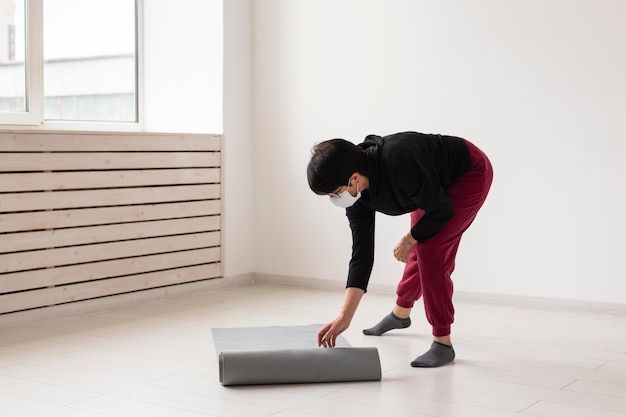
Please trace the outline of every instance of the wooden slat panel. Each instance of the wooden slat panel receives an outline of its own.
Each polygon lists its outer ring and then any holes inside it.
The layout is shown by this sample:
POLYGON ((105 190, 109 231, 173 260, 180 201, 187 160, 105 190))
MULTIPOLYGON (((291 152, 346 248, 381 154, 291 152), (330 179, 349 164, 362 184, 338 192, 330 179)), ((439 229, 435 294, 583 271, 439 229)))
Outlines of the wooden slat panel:
POLYGON ((85 132, 6 132, 0 132, 0 296, 0 314, 9 312, 218 277, 221 273, 221 184, 221 137, 216 135, 85 132))
POLYGON ((130 224, 119 224, 39 231, 18 233, 4 236, 0 241, 0 253, 15 252, 30 250, 46 249, 50 248, 136 239, 152 237, 220 230, 220 216, 205 216, 188 218, 143 222, 130 224))
POLYGON ((11 294, 0 295, 0 313, 52 305, 135 291, 200 280, 216 277, 220 274, 220 263, 210 264, 123 277, 90 282, 68 286, 62 286, 11 294))
POLYGON ((100 279, 141 273, 207 263, 219 262, 221 249, 217 247, 205 248, 164 254, 152 255, 81 264, 5 274, 0 276, 0 294, 5 293, 55 286, 100 279))
POLYGON ((27 173, 21 174, 6 174, 0 175, 0 190, 5 192, 53 190, 107 188, 182 184, 220 183, 220 168, 198 168, 193 169, 138 170, 134 171, 121 170, 117 171, 60 172, 27 173))
POLYGON ((220 232, 205 232, 193 234, 167 237, 149 238, 136 240, 89 245, 22 252, 18 256, 14 254, 0 254, 0 273, 14 272, 32 269, 52 267, 73 264, 152 254, 161 253, 215 246, 220 245, 220 232))
MULTIPOLYGON (((7 232, 30 231, 118 223, 202 216, 218 214, 220 210, 220 200, 208 200, 204 201, 129 206, 80 209, 34 212, 0 214, 0 232, 7 232)), ((10 235, 6 235, 5 239, 12 239, 10 235)))
POLYGON ((220 154, 216 152, 163 152, 159 153, 149 152, 114 153, 82 153, 0 153, 0 172, 17 172, 36 171, 49 170, 53 171, 86 170, 135 169, 174 168, 199 167, 219 167, 220 154))
POLYGON ((124 133, 78 133, 74 132, 30 133, 0 132, 0 152, 21 152, 66 151, 192 151, 218 151, 220 147, 220 136, 214 135, 200 135, 190 134, 178 135, 174 134, 124 133))
POLYGON ((69 191, 14 193, 0 194, 0 212, 8 212, 89 207, 137 204, 145 204, 161 202, 203 200, 220 198, 220 184, 204 184, 202 185, 193 185, 131 188, 69 191))

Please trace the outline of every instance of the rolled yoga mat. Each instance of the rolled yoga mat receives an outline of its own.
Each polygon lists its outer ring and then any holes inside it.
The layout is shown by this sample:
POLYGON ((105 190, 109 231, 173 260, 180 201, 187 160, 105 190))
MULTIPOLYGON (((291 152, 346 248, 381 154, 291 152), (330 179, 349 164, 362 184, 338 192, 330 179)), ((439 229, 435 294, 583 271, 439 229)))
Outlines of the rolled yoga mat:
POLYGON ((282 326, 247 328, 229 328, 213 329, 214 340, 219 357, 219 380, 224 386, 239 385, 365 381, 381 381, 381 367, 377 348, 353 348, 340 335, 336 348, 326 348, 318 347, 316 341, 317 331, 323 326, 315 324, 308 326, 282 326))

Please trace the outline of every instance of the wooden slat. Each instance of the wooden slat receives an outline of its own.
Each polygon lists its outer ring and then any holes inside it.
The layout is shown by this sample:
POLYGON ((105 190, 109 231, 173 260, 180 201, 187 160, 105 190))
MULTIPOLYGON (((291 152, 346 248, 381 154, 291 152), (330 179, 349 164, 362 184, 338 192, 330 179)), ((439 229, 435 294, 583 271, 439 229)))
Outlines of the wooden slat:
POLYGON ((221 137, 216 135, 89 132, 4 132, 0 133, 0 288, 0 314, 193 281, 215 278, 221 274, 221 137))
POLYGON ((220 184, 204 184, 202 185, 191 185, 111 189, 68 191, 13 193, 0 194, 0 212, 9 212, 56 209, 109 206, 115 205, 144 204, 164 202, 202 200, 220 198, 220 184))
POLYGON ((126 133, 91 133, 62 132, 46 133, 0 132, 0 152, 37 152, 50 151, 55 152, 72 151, 76 152, 89 151, 220 151, 220 136, 214 135, 189 134, 179 135, 174 134, 126 133))
MULTIPOLYGON (((41 230, 118 223, 167 219, 212 215, 219 213, 221 201, 217 200, 208 200, 179 203, 171 203, 144 205, 63 210, 35 212, 15 213, 0 214, 0 233, 41 230)), ((5 239, 12 239, 11 235, 5 235, 5 239)))
POLYGON ((54 190, 108 188, 146 186, 182 184, 220 183, 220 168, 196 168, 189 169, 136 170, 73 172, 54 172, 11 174, 0 175, 0 189, 4 192, 54 190))
POLYGON ((207 248, 176 252, 165 254, 152 255, 104 261, 28 271, 11 273, 0 275, 0 294, 61 285, 113 277, 122 276, 207 263, 220 262, 220 247, 207 248))
POLYGON ((60 248, 22 252, 19 257, 14 254, 0 254, 0 273, 14 272, 26 270, 97 261, 185 250, 216 246, 220 245, 220 232, 205 232, 203 233, 165 237, 149 238, 136 240, 60 248))
POLYGON ((84 283, 67 286, 62 286, 10 294, 0 295, 0 313, 53 305, 105 296, 130 292, 182 283, 195 281, 218 277, 220 273, 220 263, 209 264, 143 274, 84 283))
POLYGON ((79 170, 139 169, 200 167, 219 167, 220 154, 216 152, 163 152, 159 153, 149 152, 109 153, 90 153, 80 152, 78 153, 0 153, 0 172, 22 172, 47 170, 56 171, 79 170))
POLYGON ((118 224, 61 229, 18 233, 4 236, 0 241, 0 253, 16 252, 30 250, 47 249, 55 247, 59 247, 127 240, 135 239, 220 230, 220 216, 205 216, 188 218, 143 222, 128 224, 118 224))

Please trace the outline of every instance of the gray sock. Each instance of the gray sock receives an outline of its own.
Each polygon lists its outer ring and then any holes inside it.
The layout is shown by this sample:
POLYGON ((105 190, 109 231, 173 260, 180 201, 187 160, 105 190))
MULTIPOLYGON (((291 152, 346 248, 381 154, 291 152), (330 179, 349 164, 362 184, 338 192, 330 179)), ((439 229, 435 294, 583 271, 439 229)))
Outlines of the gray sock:
POLYGON ((454 347, 437 342, 433 342, 430 349, 428 351, 411 362, 411 367, 437 367, 451 362, 455 357, 454 347))
POLYGON ((398 317, 392 312, 381 320, 378 324, 373 327, 368 329, 364 329, 363 332, 366 335, 371 335, 380 336, 388 331, 394 329, 398 329, 410 327, 411 321, 410 317, 403 319, 398 317))

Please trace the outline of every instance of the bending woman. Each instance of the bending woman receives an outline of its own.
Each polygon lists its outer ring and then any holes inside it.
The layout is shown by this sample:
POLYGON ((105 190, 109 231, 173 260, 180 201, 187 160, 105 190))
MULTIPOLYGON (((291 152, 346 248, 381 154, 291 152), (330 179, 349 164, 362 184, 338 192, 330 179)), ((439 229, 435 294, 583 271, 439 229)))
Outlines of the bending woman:
POLYGON ((452 273, 454 269, 457 250, 462 236, 474 219, 486 198, 492 182, 493 175, 491 163, 483 152, 467 140, 458 137, 412 132, 402 132, 383 137, 370 134, 358 145, 342 139, 331 139, 315 145, 307 170, 308 183, 312 191, 319 195, 328 195, 334 204, 345 209, 352 233, 352 251, 343 306, 337 318, 323 326, 318 335, 318 345, 333 348, 337 336, 348 328, 363 295, 367 290, 374 260, 375 213, 380 212, 389 215, 410 214, 410 229, 393 249, 394 258, 406 264, 397 289, 397 297, 392 311, 373 327, 362 331, 367 335, 380 336, 390 330, 408 327, 411 323, 410 314, 415 302, 422 297, 427 319, 432 327, 433 342, 428 350, 410 363, 415 367, 436 367, 451 362, 455 356, 451 338, 451 327, 454 317, 452 273))

